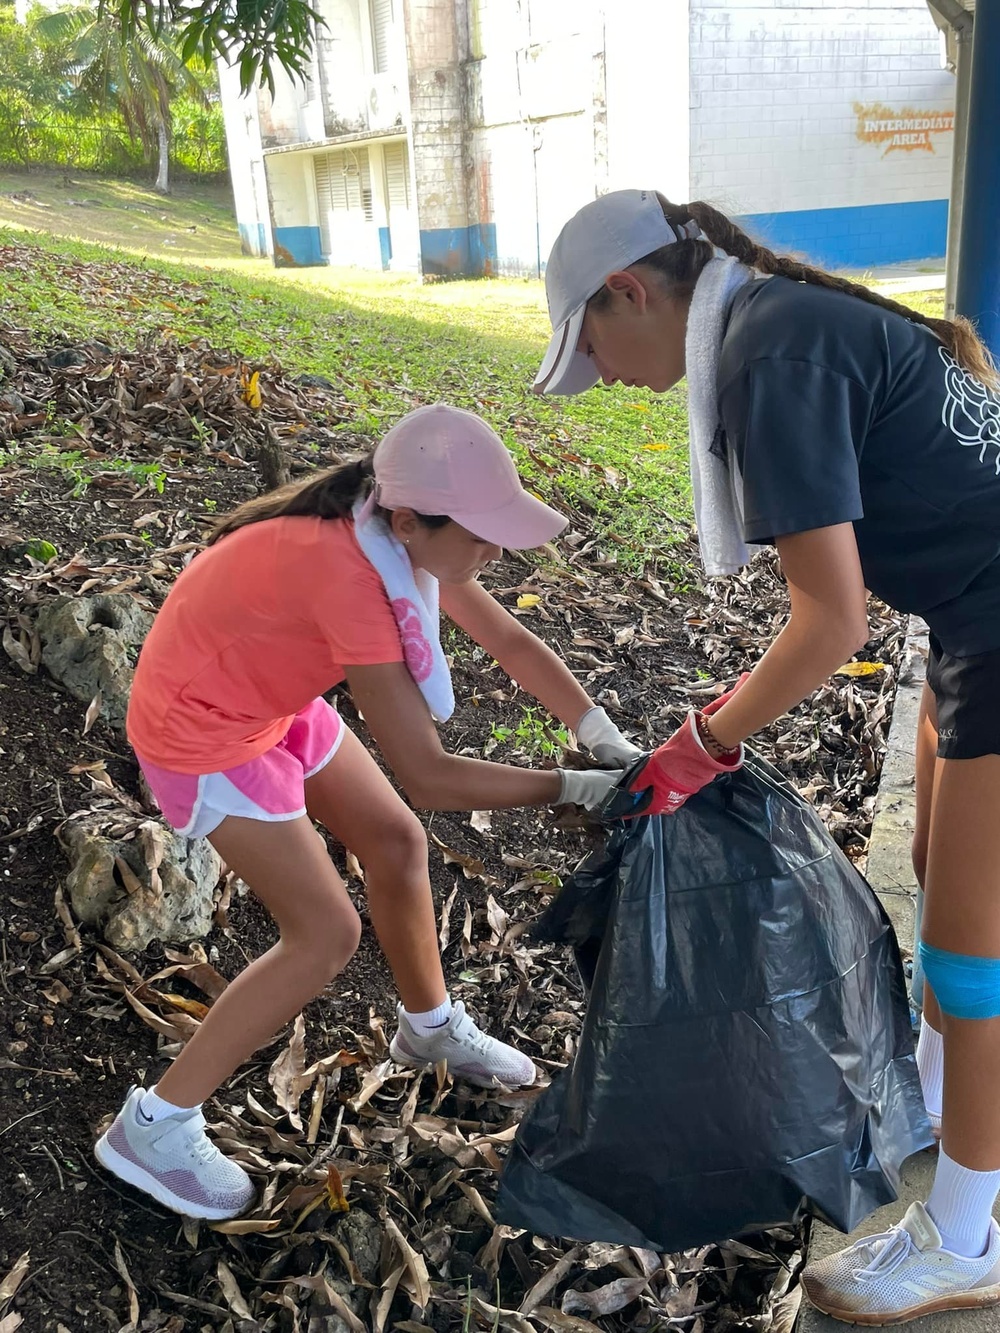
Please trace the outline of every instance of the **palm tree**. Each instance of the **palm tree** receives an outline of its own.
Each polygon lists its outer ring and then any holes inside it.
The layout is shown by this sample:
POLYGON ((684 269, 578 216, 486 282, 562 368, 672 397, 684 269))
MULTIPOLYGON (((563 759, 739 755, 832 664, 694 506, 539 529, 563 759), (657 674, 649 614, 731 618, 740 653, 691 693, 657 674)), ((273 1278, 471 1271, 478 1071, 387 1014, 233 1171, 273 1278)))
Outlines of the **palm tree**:
POLYGON ((149 157, 158 156, 158 170, 154 189, 164 194, 169 193, 169 157, 172 132, 171 101, 182 92, 204 105, 209 99, 194 62, 186 62, 172 43, 168 29, 156 35, 140 28, 127 37, 113 14, 86 6, 54 12, 37 21, 50 38, 70 40, 77 102, 102 114, 113 108, 119 111, 128 133, 140 142, 149 157))

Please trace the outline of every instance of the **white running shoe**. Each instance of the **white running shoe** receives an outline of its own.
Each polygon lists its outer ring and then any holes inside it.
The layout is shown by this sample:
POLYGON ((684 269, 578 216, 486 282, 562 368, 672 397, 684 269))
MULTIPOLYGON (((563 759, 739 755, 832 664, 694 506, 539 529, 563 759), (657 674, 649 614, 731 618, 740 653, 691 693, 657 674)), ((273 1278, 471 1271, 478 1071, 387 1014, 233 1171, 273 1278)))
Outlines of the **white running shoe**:
POLYGON ((219 1221, 245 1212, 257 1192, 248 1174, 237 1164, 224 1157, 206 1135, 204 1115, 198 1110, 144 1124, 140 1105, 145 1089, 133 1087, 114 1122, 95 1144, 95 1157, 106 1169, 175 1212, 190 1217, 219 1221))
POLYGON ((390 1056, 398 1063, 417 1068, 430 1068, 445 1060, 452 1076, 483 1087, 501 1086, 514 1088, 532 1085, 538 1071, 530 1059, 512 1047, 481 1032, 466 1012, 462 1002, 455 1002, 449 1022, 427 1036, 416 1033, 408 1021, 402 1004, 397 1005, 398 1029, 390 1044, 390 1056))
POLYGON ((941 1235, 922 1202, 912 1203, 900 1224, 885 1233, 867 1237, 825 1259, 807 1265, 802 1275, 802 1286, 811 1304, 837 1320, 872 1326, 899 1324, 935 1312, 992 1306, 1000 1302, 1000 1228, 992 1220, 987 1251, 981 1258, 968 1259, 943 1248, 941 1235))

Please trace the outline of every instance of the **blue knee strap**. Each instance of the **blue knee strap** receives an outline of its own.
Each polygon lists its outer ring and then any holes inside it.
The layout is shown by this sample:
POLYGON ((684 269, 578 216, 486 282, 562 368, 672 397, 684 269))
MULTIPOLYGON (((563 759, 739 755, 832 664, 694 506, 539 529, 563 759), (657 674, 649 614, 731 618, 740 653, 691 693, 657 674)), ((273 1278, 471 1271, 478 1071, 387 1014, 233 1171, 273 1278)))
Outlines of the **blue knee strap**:
POLYGON ((924 972, 943 1013, 957 1018, 982 1020, 1000 1016, 1000 959, 995 959, 957 954, 930 946, 921 941, 918 949, 924 972))

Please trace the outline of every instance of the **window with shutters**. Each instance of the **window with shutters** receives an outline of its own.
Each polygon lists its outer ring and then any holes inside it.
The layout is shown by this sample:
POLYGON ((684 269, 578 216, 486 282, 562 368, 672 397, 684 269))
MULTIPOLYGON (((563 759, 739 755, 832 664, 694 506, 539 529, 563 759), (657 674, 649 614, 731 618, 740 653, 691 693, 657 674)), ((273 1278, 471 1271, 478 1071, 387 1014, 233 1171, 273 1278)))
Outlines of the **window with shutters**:
POLYGON ((347 149, 314 156, 314 172, 324 254, 332 254, 331 226, 338 214, 354 214, 353 220, 373 221, 373 212, 369 154, 366 148, 355 150, 347 149))
POLYGON ((370 0, 374 69, 375 73, 388 73, 390 62, 390 43, 393 14, 392 0, 370 0))
POLYGON ((409 178, 407 154, 407 146, 405 142, 387 143, 383 150, 386 180, 386 193, 390 214, 394 208, 407 210, 409 206, 409 178))

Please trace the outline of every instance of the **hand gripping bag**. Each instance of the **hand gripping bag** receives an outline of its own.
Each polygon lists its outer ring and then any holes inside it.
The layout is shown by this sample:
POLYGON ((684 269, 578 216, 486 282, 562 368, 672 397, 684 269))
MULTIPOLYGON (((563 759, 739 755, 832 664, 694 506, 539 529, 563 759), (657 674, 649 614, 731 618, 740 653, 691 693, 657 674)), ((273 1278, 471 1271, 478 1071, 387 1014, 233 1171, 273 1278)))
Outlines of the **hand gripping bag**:
POLYGON ((903 970, 893 930, 873 891, 840 851, 813 811, 770 766, 751 754, 741 771, 717 779, 674 815, 613 822, 605 849, 587 856, 536 927, 538 937, 571 943, 589 997, 575 1061, 536 1100, 520 1125, 502 1176, 497 1204, 498 1220, 544 1235, 627 1244, 671 1252, 817 1216, 846 1232, 897 1195, 900 1164, 932 1141, 919 1084, 903 970))

